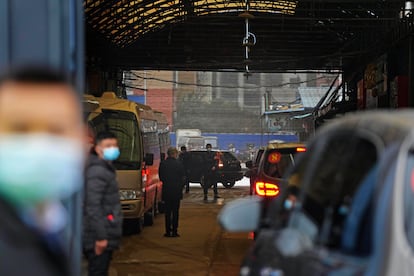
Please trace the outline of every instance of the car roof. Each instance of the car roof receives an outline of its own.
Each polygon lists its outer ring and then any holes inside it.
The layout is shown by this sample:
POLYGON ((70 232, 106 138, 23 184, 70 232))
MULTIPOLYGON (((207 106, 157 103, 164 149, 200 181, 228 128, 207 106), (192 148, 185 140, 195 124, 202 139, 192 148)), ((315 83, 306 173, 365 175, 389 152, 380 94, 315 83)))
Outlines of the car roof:
POLYGON ((313 142, 327 135, 341 131, 352 132, 363 132, 374 139, 376 138, 384 146, 404 140, 409 133, 414 130, 414 111, 409 109, 402 109, 398 110, 384 110, 362 111, 347 114, 341 118, 336 119, 329 122, 318 131, 312 141, 313 142))
MULTIPOLYGON (((224 153, 229 152, 227 153, 232 153, 232 152, 228 150, 224 150, 212 149, 211 152, 220 152, 224 153)), ((189 152, 207 152, 207 150, 205 149, 199 149, 195 150, 189 150, 189 152)))
MULTIPOLYGON (((326 151, 331 144, 330 141, 334 141, 341 137, 345 137, 351 139, 356 138, 365 140, 374 146, 379 160, 385 149, 392 145, 400 145, 409 137, 414 134, 414 111, 406 110, 377 110, 373 111, 361 111, 347 114, 328 123, 321 128, 307 145, 308 149, 304 156, 308 159, 318 160, 318 157, 322 151, 326 151)), ((303 179, 302 189, 314 198, 327 197, 328 192, 324 195, 320 193, 321 190, 328 191, 327 187, 333 186, 330 181, 318 181, 308 182, 308 179, 303 179)), ((346 164, 337 169, 337 162, 331 162, 324 165, 324 174, 333 173, 338 174, 347 172, 348 168, 346 164)), ((371 159, 362 158, 358 163, 358 173, 362 175, 367 173, 370 167, 371 159), (367 169, 361 169, 364 165, 367 169)), ((360 183, 355 182, 355 189, 360 183)), ((350 156, 355 155, 350 151, 350 156)), ((355 170, 351 173, 355 176, 355 170)), ((353 162, 356 160, 348 158, 353 162)), ((346 160, 341 157, 341 161, 346 160)), ((347 186, 352 188, 352 185, 347 186)))

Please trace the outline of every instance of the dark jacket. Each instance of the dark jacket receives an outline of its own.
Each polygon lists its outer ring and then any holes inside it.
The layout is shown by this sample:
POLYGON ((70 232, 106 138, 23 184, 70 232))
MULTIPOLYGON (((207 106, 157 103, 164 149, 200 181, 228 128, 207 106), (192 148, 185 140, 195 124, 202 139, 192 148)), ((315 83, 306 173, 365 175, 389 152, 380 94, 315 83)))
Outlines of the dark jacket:
POLYGON ((217 173, 218 167, 218 160, 216 160, 216 152, 211 151, 207 151, 205 155, 205 176, 206 176, 210 177, 215 175, 217 173))
POLYGON ((108 249, 111 250, 118 248, 122 234, 122 222, 123 218, 120 201, 118 184, 116 178, 116 169, 108 162, 99 158, 98 156, 91 154, 86 167, 85 176, 85 189, 83 213, 84 224, 83 235, 83 244, 84 250, 93 250, 95 245, 95 241, 104 239, 108 240, 108 249))
POLYGON ((4 202, 0 200, 0 275, 39 275, 50 276, 69 275, 68 257, 63 252, 60 246, 56 247, 52 246, 47 240, 52 241, 24 224, 13 208, 4 202))
POLYGON ((174 158, 168 157, 165 161, 161 162, 159 169, 159 173, 160 179, 163 183, 162 188, 162 197, 163 201, 173 201, 182 199, 182 192, 184 183, 185 175, 184 168, 180 161, 174 158))

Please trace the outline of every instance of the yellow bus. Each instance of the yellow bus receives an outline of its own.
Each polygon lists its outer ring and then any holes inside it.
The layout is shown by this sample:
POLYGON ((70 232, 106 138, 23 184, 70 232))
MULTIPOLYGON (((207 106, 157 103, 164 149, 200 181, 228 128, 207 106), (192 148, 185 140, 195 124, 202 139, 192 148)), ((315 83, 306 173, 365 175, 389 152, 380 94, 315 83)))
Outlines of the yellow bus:
POLYGON ((100 105, 95 111, 90 113, 88 117, 88 122, 92 129, 97 133, 101 131, 109 131, 113 133, 117 136, 121 154, 120 156, 114 163, 117 173, 120 190, 120 196, 124 218, 124 222, 125 230, 129 233, 139 233, 142 229, 143 225, 152 225, 154 221, 154 217, 158 211, 158 207, 161 201, 162 183, 159 178, 158 173, 158 169, 161 159, 159 132, 156 113, 148 106, 144 105, 124 99, 117 98, 115 93, 111 92, 106 92, 100 97, 94 97, 85 95, 84 99, 88 102, 96 102, 100 105))

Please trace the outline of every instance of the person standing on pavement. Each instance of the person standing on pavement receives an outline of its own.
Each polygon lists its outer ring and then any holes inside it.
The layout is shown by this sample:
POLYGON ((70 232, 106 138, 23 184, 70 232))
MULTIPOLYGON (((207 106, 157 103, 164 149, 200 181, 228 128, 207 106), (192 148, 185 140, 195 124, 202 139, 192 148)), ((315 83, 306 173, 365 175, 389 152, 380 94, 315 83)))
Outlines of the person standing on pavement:
POLYGON ((179 237, 178 230, 179 214, 180 202, 183 196, 182 192, 185 178, 185 174, 184 167, 178 159, 177 161, 178 152, 176 148, 170 147, 167 152, 167 159, 160 164, 159 171, 159 177, 163 184, 162 187, 162 199, 165 204, 165 237, 179 237))
POLYGON ((113 252, 119 246, 122 235, 122 223, 123 219, 119 195, 119 189, 116 177, 116 171, 111 162, 119 157, 120 153, 116 136, 112 133, 108 132, 101 132, 96 135, 94 147, 87 163, 85 174, 85 190, 83 214, 84 216, 84 225, 83 248, 88 261, 88 276, 103 275, 108 275, 108 271, 113 252))
POLYGON ((191 158, 190 154, 187 150, 186 146, 181 146, 180 150, 179 159, 183 166, 185 171, 185 182, 184 180, 185 192, 188 193, 189 193, 190 183, 189 179, 190 175, 190 170, 189 172, 190 166, 190 162, 191 162, 190 158, 191 158))
POLYGON ((216 152, 215 154, 212 150, 212 145, 207 143, 206 148, 207 152, 206 153, 205 163, 204 178, 203 190, 204 194, 204 201, 208 201, 208 189, 213 186, 214 198, 215 201, 218 197, 219 198, 217 186, 217 179, 218 161, 216 157, 216 152))

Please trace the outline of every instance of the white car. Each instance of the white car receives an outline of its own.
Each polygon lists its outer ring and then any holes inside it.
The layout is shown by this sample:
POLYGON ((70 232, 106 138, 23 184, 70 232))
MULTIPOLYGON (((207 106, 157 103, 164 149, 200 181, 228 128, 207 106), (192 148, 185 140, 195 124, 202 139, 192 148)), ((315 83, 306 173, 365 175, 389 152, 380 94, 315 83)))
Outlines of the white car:
POLYGON ((241 265, 240 275, 328 275, 332 276, 353 275, 413 275, 414 271, 414 111, 405 110, 401 111, 373 111, 346 115, 323 127, 308 144, 307 150, 286 177, 287 181, 286 185, 294 185, 288 179, 295 179, 295 185, 300 187, 299 197, 290 204, 285 204, 290 195, 285 193, 273 202, 264 220, 260 220, 260 199, 253 197, 231 202, 224 207, 219 215, 219 222, 227 231, 254 231, 261 227, 258 237, 241 265))

